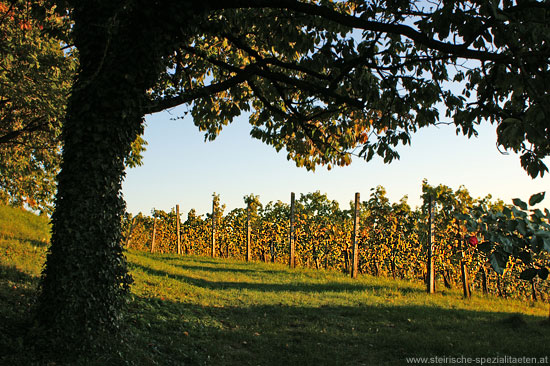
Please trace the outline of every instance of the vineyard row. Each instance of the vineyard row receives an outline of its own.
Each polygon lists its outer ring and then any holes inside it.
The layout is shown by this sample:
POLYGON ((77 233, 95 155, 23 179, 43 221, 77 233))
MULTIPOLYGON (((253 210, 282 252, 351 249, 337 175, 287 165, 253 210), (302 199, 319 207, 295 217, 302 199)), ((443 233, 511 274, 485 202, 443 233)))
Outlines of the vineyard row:
POLYGON ((507 261, 500 272, 492 270, 494 258, 478 248, 483 239, 479 233, 468 230, 468 221, 457 218, 475 208, 483 207, 486 211, 499 213, 510 208, 501 201, 491 201, 489 197, 475 200, 463 186, 456 191, 442 185, 433 188, 425 182, 423 188, 424 205, 412 210, 405 197, 396 203, 390 203, 382 186, 372 189, 369 200, 352 202, 349 209, 341 209, 337 202, 318 192, 303 194, 296 201, 292 193, 291 205, 280 201, 262 204, 257 195, 244 196, 246 208, 238 208, 226 213, 218 195, 214 194, 212 213, 199 216, 191 209, 182 223, 178 206, 170 212, 154 210, 151 216, 127 214, 123 222, 124 243, 129 247, 140 250, 276 262, 297 266, 340 270, 353 276, 358 273, 426 281, 429 291, 438 283, 448 288, 460 286, 467 297, 472 290, 504 297, 516 297, 535 300, 548 298, 549 286, 543 278, 533 277, 526 281, 524 273, 535 267, 545 269, 550 257, 546 251, 530 252, 530 262, 514 259, 507 261))

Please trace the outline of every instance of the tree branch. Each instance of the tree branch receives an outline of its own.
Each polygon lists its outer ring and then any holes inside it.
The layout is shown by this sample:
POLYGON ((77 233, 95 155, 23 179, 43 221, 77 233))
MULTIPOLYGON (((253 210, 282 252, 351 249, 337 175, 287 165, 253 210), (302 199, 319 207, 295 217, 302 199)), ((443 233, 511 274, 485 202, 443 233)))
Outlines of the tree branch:
POLYGON ((347 27, 382 33, 401 35, 427 47, 441 52, 451 54, 455 56, 483 61, 496 61, 501 62, 511 60, 511 56, 506 54, 469 49, 467 44, 456 44, 439 41, 429 37, 425 34, 407 25, 399 24, 391 24, 369 20, 339 12, 324 6, 306 3, 294 0, 235 0, 231 1, 223 0, 210 0, 207 5, 210 9, 215 10, 252 8, 273 8, 286 9, 305 14, 321 17, 347 27))
POLYGON ((41 130, 47 124, 47 120, 42 116, 35 118, 28 123, 24 128, 13 131, 8 132, 1 136, 0 137, 0 144, 7 144, 12 143, 19 137, 26 133, 29 133, 41 130))
POLYGON ((192 89, 189 91, 171 98, 153 101, 153 104, 145 106, 143 110, 144 114, 150 114, 158 112, 184 104, 189 103, 198 98, 204 97, 224 91, 247 80, 254 73, 244 70, 237 75, 221 82, 213 84, 197 89, 192 89))

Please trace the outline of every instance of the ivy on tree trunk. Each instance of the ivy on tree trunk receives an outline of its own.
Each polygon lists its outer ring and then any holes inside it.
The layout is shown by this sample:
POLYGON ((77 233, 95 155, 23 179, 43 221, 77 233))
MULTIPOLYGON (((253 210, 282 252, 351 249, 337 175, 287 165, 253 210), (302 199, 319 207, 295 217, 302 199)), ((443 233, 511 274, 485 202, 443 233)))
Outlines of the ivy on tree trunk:
POLYGON ((41 282, 41 292, 37 308, 37 319, 39 324, 64 340, 63 347, 84 349, 93 344, 101 335, 118 327, 124 295, 128 290, 131 279, 128 273, 121 243, 121 219, 125 209, 121 188, 125 168, 124 161, 130 152, 132 143, 143 130, 143 105, 146 99, 146 92, 154 83, 161 66, 160 46, 144 34, 139 38, 140 30, 147 30, 138 12, 126 17, 126 23, 119 23, 116 10, 87 4, 75 9, 74 39, 79 50, 80 68, 69 102, 67 117, 63 127, 64 143, 62 169, 58 177, 58 189, 52 221, 52 240, 41 282))

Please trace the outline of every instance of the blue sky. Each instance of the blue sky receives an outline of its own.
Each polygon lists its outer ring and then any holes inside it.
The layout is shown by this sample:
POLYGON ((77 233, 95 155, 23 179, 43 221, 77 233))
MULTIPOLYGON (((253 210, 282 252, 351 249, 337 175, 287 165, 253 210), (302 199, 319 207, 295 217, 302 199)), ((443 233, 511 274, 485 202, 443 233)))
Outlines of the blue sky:
MULTIPOLYGON (((129 170, 123 185, 123 192, 129 212, 149 214, 153 208, 168 211, 178 203, 183 217, 193 207, 201 214, 211 211, 211 193, 216 192, 227 206, 226 212, 237 207, 244 207, 243 196, 252 193, 259 195, 262 203, 279 200, 288 202, 292 191, 298 195, 319 190, 347 208, 355 193, 360 191, 362 200, 368 199, 370 188, 380 185, 385 187, 392 203, 407 195, 412 208, 420 204, 421 184, 425 177, 431 185, 444 184, 456 189, 463 184, 475 198, 491 194, 508 202, 517 197, 527 200, 529 195, 550 189, 550 177, 531 179, 521 167, 517 154, 503 155, 496 148, 495 127, 488 124, 479 128, 479 138, 456 136, 454 126, 442 126, 422 130, 412 137, 412 146, 399 148, 401 159, 386 165, 376 158, 370 163, 356 158, 349 167, 334 167, 331 171, 319 166, 315 172, 309 172, 286 159, 286 152, 277 153, 274 148, 250 137, 247 117, 241 117, 225 128, 215 141, 204 143, 204 136, 189 118, 174 121, 170 119, 182 114, 177 109, 170 112, 163 112, 146 117, 147 126, 144 137, 148 143, 143 166, 129 170)), ((550 194, 539 206, 550 207, 550 194)))

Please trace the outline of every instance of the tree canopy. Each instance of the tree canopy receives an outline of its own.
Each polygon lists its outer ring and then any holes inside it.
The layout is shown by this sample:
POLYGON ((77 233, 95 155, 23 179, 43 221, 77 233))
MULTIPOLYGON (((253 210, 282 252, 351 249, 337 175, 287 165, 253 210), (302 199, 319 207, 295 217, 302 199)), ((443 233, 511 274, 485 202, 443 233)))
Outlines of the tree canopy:
POLYGON ((533 1, 448 1, 436 3, 421 1, 211 1, 203 2, 206 11, 185 19, 185 27, 178 11, 161 21, 179 25, 168 32, 179 41, 173 52, 164 58, 165 71, 149 94, 151 104, 144 109, 149 113, 185 104, 199 127, 207 132, 207 139, 213 139, 227 123, 244 111, 250 111, 251 135, 279 149, 285 148, 297 165, 312 169, 319 164, 349 165, 353 154, 368 160, 379 154, 387 163, 398 157, 396 146, 410 143, 413 134, 420 128, 440 123, 454 123, 457 131, 470 137, 476 134, 476 126, 485 121, 495 124, 500 148, 520 153, 522 166, 532 178, 544 174, 548 169, 544 162, 550 151, 548 80, 550 55, 549 3, 533 1), (446 107, 446 116, 440 115, 439 106, 446 107))
MULTIPOLYGON (((55 179, 60 167, 62 147, 61 130, 68 100, 78 64, 78 55, 71 43, 71 19, 66 13, 44 0, 34 1, 16 0, 12 1, 0 1, 0 189, 0 201, 16 206, 26 205, 32 209, 45 213, 52 213, 56 184, 55 179)), ((147 144, 139 135, 132 144, 132 148, 124 163, 129 167, 134 167, 142 164, 142 154, 147 144)))
POLYGON ((130 0, 58 0, 59 9, 68 11, 74 23, 71 34, 79 55, 79 70, 71 90, 63 132, 63 156, 53 217, 52 242, 42 278, 36 316, 40 324, 62 340, 57 346, 85 348, 89 341, 102 339, 101 332, 116 330, 124 297, 130 283, 120 242, 124 203, 121 192, 125 158, 130 154, 132 144, 143 131, 143 115, 185 104, 197 125, 211 140, 242 111, 250 111, 251 135, 281 150, 285 148, 296 164, 311 169, 320 164, 349 165, 353 154, 369 160, 379 154, 387 163, 398 157, 396 146, 410 143, 411 136, 422 127, 448 122, 454 124, 459 134, 476 135, 476 126, 486 120, 496 125, 500 147, 520 152, 522 165, 533 178, 548 171, 543 159, 549 155, 549 98, 548 89, 550 46, 550 3, 533 1, 448 1, 438 2, 391 0, 359 1, 237 0, 165 1, 130 0), (447 116, 439 116, 439 105, 447 106, 447 116))
POLYGON ((59 168, 59 162, 61 154, 61 126, 76 64, 75 56, 65 52, 60 47, 68 31, 67 22, 42 1, 0 1, 0 196, 0 200, 16 205, 28 204, 32 208, 50 212, 55 190, 55 177, 59 168))

